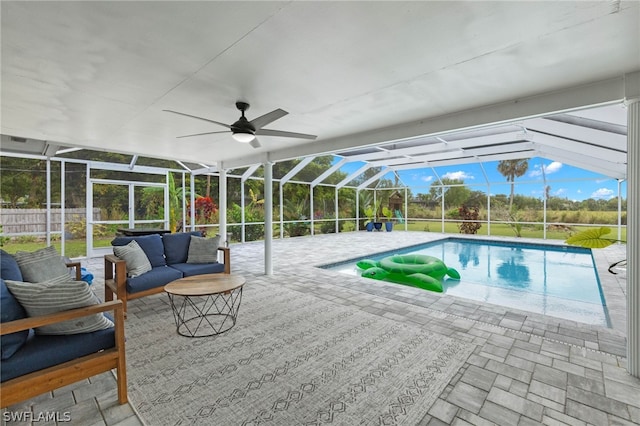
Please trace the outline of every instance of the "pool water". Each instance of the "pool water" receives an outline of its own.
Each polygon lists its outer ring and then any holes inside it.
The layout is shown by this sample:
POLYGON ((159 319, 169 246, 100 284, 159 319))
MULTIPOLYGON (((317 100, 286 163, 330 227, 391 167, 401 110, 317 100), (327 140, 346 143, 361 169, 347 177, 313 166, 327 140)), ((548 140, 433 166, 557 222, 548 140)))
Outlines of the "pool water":
MULTIPOLYGON (((455 268, 461 275, 461 281, 445 278, 443 283, 444 293, 465 298, 595 325, 610 327, 606 306, 591 251, 583 248, 537 244, 508 243, 450 238, 430 243, 367 257, 377 260, 392 254, 424 254, 442 259, 447 266, 455 268)), ((358 259, 325 267, 349 275, 359 275, 362 271, 355 265, 358 259)))

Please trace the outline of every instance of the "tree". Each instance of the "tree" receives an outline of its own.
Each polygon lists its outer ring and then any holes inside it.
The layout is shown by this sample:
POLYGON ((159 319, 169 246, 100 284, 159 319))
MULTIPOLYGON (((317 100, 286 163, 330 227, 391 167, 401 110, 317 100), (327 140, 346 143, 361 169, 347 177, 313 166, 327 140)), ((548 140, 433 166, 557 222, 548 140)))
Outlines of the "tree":
POLYGON ((521 177, 527 172, 528 168, 528 159, 518 159, 516 160, 503 160, 498 163, 497 169, 507 180, 511 186, 509 202, 509 210, 511 210, 513 204, 514 194, 514 182, 516 177, 521 177))
POLYGON ((449 208, 453 206, 458 206, 466 202, 471 193, 470 189, 464 185, 464 181, 460 179, 454 179, 445 178, 441 179, 442 187, 438 181, 431 184, 429 195, 432 200, 437 203, 441 203, 440 199, 442 195, 442 191, 445 190, 444 194, 445 208, 449 208))

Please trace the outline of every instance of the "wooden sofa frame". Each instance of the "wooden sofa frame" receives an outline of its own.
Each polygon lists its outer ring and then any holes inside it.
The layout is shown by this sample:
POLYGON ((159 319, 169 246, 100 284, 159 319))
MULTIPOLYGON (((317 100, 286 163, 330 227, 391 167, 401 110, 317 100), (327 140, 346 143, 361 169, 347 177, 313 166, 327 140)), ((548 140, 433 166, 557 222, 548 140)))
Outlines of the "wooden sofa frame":
POLYGON ((105 303, 41 316, 0 323, 0 335, 8 334, 108 311, 114 311, 115 337, 115 347, 75 359, 64 363, 17 377, 1 383, 0 388, 0 407, 4 408, 42 394, 116 368, 117 380, 118 403, 123 404, 128 403, 127 388, 125 350, 124 315, 123 305, 121 301, 111 301, 105 303))
MULTIPOLYGON (((161 293, 165 290, 163 285, 146 290, 134 293, 127 292, 126 285, 127 273, 126 266, 126 262, 113 254, 107 254, 104 259, 105 263, 105 301, 109 301, 114 300, 114 297, 122 301, 126 318, 128 300, 132 300, 150 295, 161 293)), ((224 270, 223 273, 227 274, 231 274, 230 255, 230 247, 220 247, 217 249, 223 253, 224 270)))

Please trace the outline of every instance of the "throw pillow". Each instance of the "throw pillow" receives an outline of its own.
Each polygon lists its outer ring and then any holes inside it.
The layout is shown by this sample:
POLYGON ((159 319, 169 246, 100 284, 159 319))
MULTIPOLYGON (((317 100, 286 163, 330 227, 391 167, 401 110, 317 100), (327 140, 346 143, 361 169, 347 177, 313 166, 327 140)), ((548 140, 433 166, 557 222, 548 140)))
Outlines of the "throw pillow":
POLYGON ((135 277, 151 270, 152 267, 145 253, 135 240, 133 240, 126 245, 122 246, 113 246, 114 255, 126 261, 128 276, 131 277, 135 277))
MULTIPOLYGON (((24 308, 30 317, 38 316, 99 304, 100 302, 90 289, 87 283, 83 281, 70 281, 60 282, 53 280, 35 283, 6 280, 6 284, 13 295, 24 308)), ((113 327, 113 322, 100 313, 36 328, 36 333, 52 335, 63 334, 74 334, 85 333, 113 327)))
POLYGON ((123 246, 128 244, 132 241, 135 240, 145 253, 152 267, 165 266, 167 264, 165 259, 163 241, 161 236, 157 234, 150 235, 131 237, 116 237, 111 243, 112 246, 123 246))
MULTIPOLYGON (((24 309, 9 291, 5 283, 4 279, 0 278, 0 321, 2 323, 16 320, 26 318, 26 313, 24 309)), ((19 350, 28 339, 29 330, 21 331, 1 336, 0 343, 1 355, 0 359, 5 360, 9 358, 19 350)))
POLYGON ((35 283, 39 282, 55 280, 59 282, 69 281, 68 269, 61 256, 53 246, 49 246, 45 248, 31 252, 18 251, 14 256, 20 268, 22 276, 22 281, 35 283))
POLYGON ((215 237, 209 239, 192 235, 190 242, 187 263, 198 264, 209 263, 213 263, 217 262, 218 250, 220 239, 220 235, 216 235, 215 237))
POLYGON ((16 261, 14 257, 3 250, 0 249, 0 276, 1 278, 19 281, 22 281, 22 274, 19 266, 16 261))
POLYGON ((164 234, 162 237, 166 262, 169 265, 183 263, 187 261, 191 235, 202 237, 201 231, 193 231, 191 232, 164 234))

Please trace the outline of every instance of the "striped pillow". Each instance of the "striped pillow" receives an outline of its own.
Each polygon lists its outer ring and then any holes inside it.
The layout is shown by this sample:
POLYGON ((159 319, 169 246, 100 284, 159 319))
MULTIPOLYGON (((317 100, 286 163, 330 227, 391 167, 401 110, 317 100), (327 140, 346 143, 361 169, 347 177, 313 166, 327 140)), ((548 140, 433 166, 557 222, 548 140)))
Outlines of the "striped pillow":
POLYGON ((192 235, 190 241, 187 261, 186 263, 196 264, 213 263, 217 262, 218 250, 220 239, 220 235, 216 235, 215 237, 209 239, 192 235))
MULTIPOLYGON (((67 310, 90 306, 101 303, 90 289, 87 283, 83 281, 69 281, 67 276, 67 282, 53 280, 35 283, 4 280, 7 286, 12 294, 24 308, 29 317, 39 316, 67 310)), ((113 327, 113 322, 100 313, 87 316, 50 325, 42 326, 35 329, 36 333, 50 335, 86 333, 113 327)))
POLYGON ((135 240, 133 240, 125 246, 113 246, 114 255, 126 261, 127 271, 129 277, 135 277, 141 275, 146 272, 150 271, 152 267, 146 254, 135 240))
POLYGON ((68 269, 61 256, 53 246, 49 246, 45 248, 31 252, 19 251, 13 256, 18 264, 21 271, 23 281, 34 283, 53 280, 59 282, 64 282, 69 280, 69 274, 68 269))

